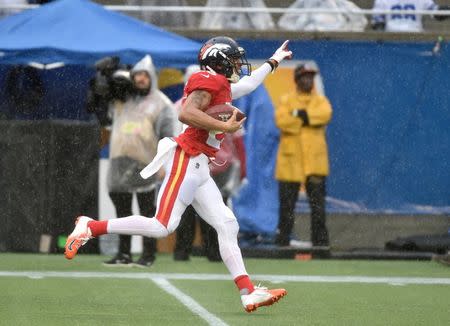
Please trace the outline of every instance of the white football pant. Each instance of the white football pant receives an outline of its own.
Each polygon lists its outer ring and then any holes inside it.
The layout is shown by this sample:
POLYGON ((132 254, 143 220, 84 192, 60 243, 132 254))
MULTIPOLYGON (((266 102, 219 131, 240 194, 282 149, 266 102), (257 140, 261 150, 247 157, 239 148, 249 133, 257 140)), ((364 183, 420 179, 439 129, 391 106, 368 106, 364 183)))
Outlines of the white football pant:
POLYGON ((231 274, 233 278, 243 275, 247 275, 240 250, 237 241, 237 236, 239 228, 236 218, 233 213, 225 204, 218 188, 210 174, 208 157, 204 153, 194 157, 190 157, 177 145, 169 149, 167 156, 163 163, 166 174, 158 194, 157 212, 155 218, 149 218, 137 215, 109 220, 107 229, 108 233, 135 235, 158 238, 165 237, 176 229, 187 206, 191 204, 200 216, 217 231, 221 257, 231 274))

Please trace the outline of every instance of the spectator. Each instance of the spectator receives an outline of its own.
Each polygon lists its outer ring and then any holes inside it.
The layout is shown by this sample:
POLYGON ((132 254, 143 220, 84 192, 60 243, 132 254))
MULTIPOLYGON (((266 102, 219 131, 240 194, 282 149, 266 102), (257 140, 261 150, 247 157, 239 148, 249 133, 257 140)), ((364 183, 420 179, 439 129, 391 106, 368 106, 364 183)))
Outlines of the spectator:
POLYGON ((296 0, 279 19, 278 24, 280 29, 295 31, 301 30, 308 31, 363 31, 367 24, 367 20, 364 15, 356 13, 361 9, 350 1, 344 0, 311 0, 307 1, 303 0, 296 0), (328 9, 332 10, 341 9, 345 9, 349 12, 341 13, 302 13, 304 14, 291 13, 289 9, 328 9))
MULTIPOLYGON (((383 14, 377 14, 373 16, 372 23, 372 28, 375 30, 383 30, 391 32, 423 32, 422 19, 422 15, 413 13, 409 14, 400 13, 402 14, 391 14, 387 15, 383 14)), ((378 10, 409 10, 413 11, 418 10, 446 10, 450 9, 450 6, 439 6, 435 4, 433 0, 375 0, 373 9, 378 10)), ((444 20, 450 16, 433 16, 437 20, 444 20)))
MULTIPOLYGON (((174 135, 176 116, 172 103, 162 92, 157 89, 157 81, 155 69, 150 56, 147 55, 132 68, 130 75, 133 87, 132 95, 124 96, 120 100, 110 101, 109 106, 112 111, 112 126, 110 150, 110 167, 108 173, 108 188, 110 197, 116 209, 117 216, 132 215, 132 199, 135 192, 141 213, 146 216, 154 216, 156 209, 155 205, 158 180, 157 176, 144 180, 138 174, 155 156, 158 142, 162 138, 174 135)), ((131 252, 131 235, 120 235, 118 254, 104 264, 112 266, 119 265, 127 265, 132 263, 131 252)), ((141 266, 150 266, 155 259, 156 247, 156 239, 143 237, 143 254, 136 263, 141 266)), ((87 102, 91 104, 93 100, 92 95, 87 102)))
POLYGON ((304 182, 311 211, 311 240, 314 247, 329 248, 329 238, 326 226, 325 203, 325 181, 329 172, 327 148, 325 136, 325 129, 331 118, 332 110, 330 103, 326 97, 317 93, 314 86, 314 77, 318 71, 308 63, 297 66, 294 72, 294 79, 297 90, 282 97, 281 103, 276 109, 275 116, 276 124, 280 131, 280 139, 276 167, 276 178, 279 182, 279 197, 280 205, 278 229, 276 244, 280 246, 285 246, 289 245, 299 247, 309 246, 310 244, 304 241, 290 240, 294 222, 294 209, 300 187, 304 182))
MULTIPOLYGON (((152 11, 144 10, 146 11, 141 11, 137 18, 138 18, 155 25, 165 27, 175 27, 192 28, 197 27, 197 20, 193 12, 172 12, 156 11, 152 11)), ((187 6, 187 0, 127 0, 127 5, 138 6, 187 6)))
MULTIPOLYGON (((270 14, 265 12, 259 13, 238 13, 232 12, 228 13, 224 12, 205 12, 202 16, 200 24, 200 28, 204 29, 223 30, 267 30, 274 29, 275 25, 270 14)), ((205 6, 206 8, 217 7, 232 7, 255 8, 266 8, 263 0, 208 0, 205 6)))

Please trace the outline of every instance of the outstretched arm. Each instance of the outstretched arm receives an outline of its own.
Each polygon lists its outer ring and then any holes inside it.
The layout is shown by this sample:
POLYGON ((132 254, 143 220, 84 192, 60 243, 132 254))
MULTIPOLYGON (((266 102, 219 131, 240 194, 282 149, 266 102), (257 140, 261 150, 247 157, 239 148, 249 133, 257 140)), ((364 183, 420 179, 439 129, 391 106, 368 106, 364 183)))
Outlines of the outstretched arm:
POLYGON ((232 99, 234 100, 239 98, 250 93, 255 90, 258 86, 262 84, 267 75, 272 72, 271 66, 266 62, 254 71, 252 73, 250 76, 245 76, 241 79, 240 79, 238 83, 232 84, 231 85, 232 99))
POLYGON ((242 78, 239 82, 235 84, 231 84, 232 98, 237 99, 255 90, 262 83, 269 73, 274 71, 278 66, 281 61, 285 59, 291 59, 292 55, 292 51, 288 50, 288 40, 286 40, 276 51, 269 60, 268 60, 251 74, 250 76, 246 76, 242 78))

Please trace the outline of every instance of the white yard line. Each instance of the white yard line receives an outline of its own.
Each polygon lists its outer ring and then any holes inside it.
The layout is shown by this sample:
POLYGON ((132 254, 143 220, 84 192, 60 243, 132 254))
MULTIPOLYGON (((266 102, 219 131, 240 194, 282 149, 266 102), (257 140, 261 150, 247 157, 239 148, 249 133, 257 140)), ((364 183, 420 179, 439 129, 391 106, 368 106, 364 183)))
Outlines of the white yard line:
MULTIPOLYGON (((178 280, 208 280, 212 281, 223 280, 227 280, 231 281, 231 277, 227 274, 192 274, 170 273, 151 273, 109 272, 63 272, 41 271, 0 271, 0 277, 18 277, 41 278, 49 277, 68 278, 106 278, 129 279, 148 279, 153 280, 157 279, 178 280)), ((438 285, 450 285, 450 278, 412 277, 386 277, 364 276, 323 276, 301 275, 271 275, 255 274, 250 277, 256 281, 267 281, 279 283, 286 282, 330 283, 362 283, 395 284, 438 285)))
POLYGON ((167 279, 163 278, 156 277, 151 280, 156 283, 159 287, 182 303, 185 306, 192 312, 196 315, 204 320, 210 325, 227 326, 225 322, 204 308, 191 297, 187 295, 171 284, 167 279))

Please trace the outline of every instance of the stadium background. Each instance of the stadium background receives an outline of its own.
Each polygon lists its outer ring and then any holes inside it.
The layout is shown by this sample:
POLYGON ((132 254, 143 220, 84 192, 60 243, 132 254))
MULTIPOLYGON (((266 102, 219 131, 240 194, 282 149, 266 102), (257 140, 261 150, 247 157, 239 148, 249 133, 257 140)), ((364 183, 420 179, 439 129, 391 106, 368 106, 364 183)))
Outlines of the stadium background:
MULTIPOLYGON (((244 249, 246 267, 253 280, 266 286, 287 288, 289 294, 281 303, 250 314, 245 313, 225 266, 194 255, 190 261, 176 262, 170 254, 159 253, 155 264, 148 268, 118 267, 113 269, 102 265, 107 256, 85 254, 98 251, 98 243, 91 241, 73 261, 64 260, 57 242, 72 229, 74 216, 80 213, 96 216, 101 209, 104 183, 100 180, 106 160, 99 160, 99 151, 104 158, 108 148, 100 148, 101 131, 94 118, 85 113, 84 102, 88 79, 94 75, 93 62, 106 53, 96 53, 97 40, 91 44, 80 39, 102 35, 99 16, 93 20, 96 26, 80 24, 79 11, 66 10, 49 20, 23 20, 34 25, 20 37, 5 37, 5 20, 0 20, 0 293, 0 325, 268 325, 449 325, 449 267, 430 260, 431 253, 383 251, 381 255, 360 256, 357 248, 384 248, 386 241, 402 235, 443 235, 448 239, 447 231, 450 225, 448 186, 449 132, 449 22, 440 25, 426 18, 427 32, 418 34, 388 34, 367 30, 362 33, 295 33, 279 31, 230 31, 226 33, 243 43, 255 64, 261 63, 285 38, 290 39, 298 60, 313 60, 321 69, 324 88, 336 111, 328 132, 332 163, 328 204, 333 259, 317 259, 301 251, 294 259, 254 258, 244 249), (6 56, 3 48, 23 39, 25 45, 53 36, 51 26, 56 26, 76 39, 52 38, 69 46, 86 46, 82 52, 70 53, 80 62, 59 67, 43 66, 68 52, 42 49, 42 61, 33 63, 40 69, 27 71, 29 80, 19 79, 25 72, 8 61, 36 55, 29 49, 6 56), (60 24, 71 13, 74 24, 65 31, 60 24), (439 35, 444 36, 440 51, 432 52, 439 35)), ((252 148, 248 193, 254 190, 261 208, 254 214, 248 211, 245 196, 234 200, 244 228, 258 230, 251 219, 261 220, 272 231, 275 206, 271 167, 278 134, 272 123, 272 107, 289 82, 295 62, 285 64, 253 95, 237 103, 250 116, 247 126, 247 145, 252 148), (264 133, 263 143, 256 134, 264 133)), ((180 96, 182 71, 164 68, 161 72, 160 85, 173 98, 180 96)), ((297 204, 298 220, 296 230, 302 239, 307 239, 309 223, 305 200, 302 194, 297 204)), ((175 32, 196 41, 194 46, 217 32, 174 28, 175 32)), ((143 51, 124 51, 120 54, 132 64, 144 55, 143 51)), ((264 0, 268 6, 287 6, 294 1, 264 0)), ((111 34, 112 22, 104 36, 118 41, 123 28, 111 34)), ((354 0, 364 8, 370 8, 373 0, 354 0)), ((159 249, 170 250, 170 243, 164 239, 159 249)), ((189 0, 190 5, 203 5, 207 0, 189 0)), ((100 3, 124 4, 122 0, 104 0, 100 3)), ((189 63, 189 55, 171 59, 189 63)), ((130 40, 136 44, 135 30, 130 40)), ((154 44, 142 44, 149 50, 154 44)), ((146 40, 152 39, 144 32, 146 40)))
MULTIPOLYGON (((443 233, 448 229, 450 207, 448 187, 450 180, 448 158, 450 154, 449 140, 450 100, 448 95, 450 56, 448 43, 444 40, 438 53, 431 52, 437 39, 435 34, 421 35, 418 40, 396 35, 364 34, 355 39, 355 34, 347 34, 348 41, 341 35, 334 35, 332 40, 312 39, 318 34, 271 33, 268 40, 260 35, 240 32, 233 35, 246 48, 250 59, 257 61, 268 57, 286 35, 292 41, 290 46, 298 60, 314 60, 320 68, 325 91, 334 107, 334 117, 328 131, 332 175, 328 182, 330 222, 349 221, 354 225, 363 220, 368 223, 365 233, 370 233, 370 224, 389 221, 396 219, 405 222, 403 231, 396 228, 398 235, 426 232, 443 233)), ((7 250, 11 246, 10 231, 14 226, 12 219, 31 223, 35 227, 23 229, 24 234, 34 234, 30 244, 11 248, 18 250, 37 250, 37 240, 42 233, 56 235, 54 229, 65 232, 73 216, 82 211, 96 216, 98 199, 97 186, 98 171, 94 170, 98 130, 93 128, 93 118, 84 111, 84 102, 88 79, 95 73, 89 65, 69 65, 58 69, 39 71, 39 76, 46 91, 39 107, 19 112, 6 105, 1 106, 2 115, 19 121, 2 121, 2 145, 3 151, 2 168, 5 172, 2 218, 6 220, 3 248, 7 250), (21 139, 18 135, 26 129, 31 137, 21 139), (50 167, 65 166, 67 173, 50 167), (80 137, 78 142, 69 141, 77 133, 80 137), (85 152, 87 159, 80 160, 80 152, 85 152), (27 182, 33 176, 39 176, 36 182, 27 182)), ((276 223, 277 202, 276 187, 272 174, 278 134, 273 124, 273 106, 282 90, 276 78, 289 81, 291 68, 287 65, 255 92, 236 104, 249 114, 246 142, 249 150, 248 172, 249 184, 235 200, 235 208, 243 231, 268 234, 273 234, 276 223)), ((181 91, 181 72, 176 72, 160 82, 172 99, 177 99, 181 91)), ((2 56, 0 86, 5 100, 6 83, 11 67, 2 56)), ((196 33, 195 41, 202 42, 214 31, 196 33)), ((124 60, 132 63, 140 54, 122 54, 124 60)), ((297 207, 299 213, 306 213, 306 207, 300 200, 297 207)), ((387 235, 378 234, 377 246, 385 242, 387 235)), ((372 235, 364 234, 358 238, 372 239, 372 235)), ((331 230, 333 243, 340 243, 331 230)))

